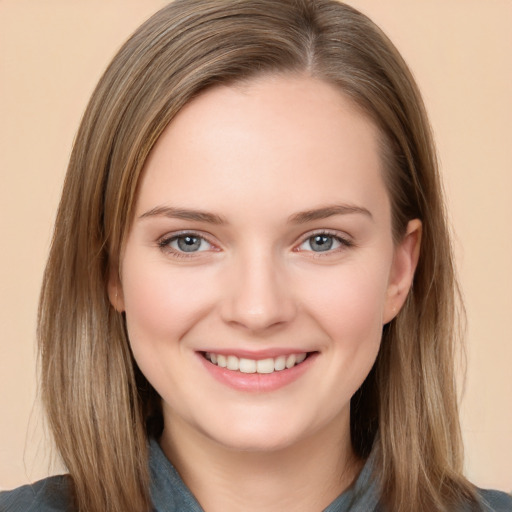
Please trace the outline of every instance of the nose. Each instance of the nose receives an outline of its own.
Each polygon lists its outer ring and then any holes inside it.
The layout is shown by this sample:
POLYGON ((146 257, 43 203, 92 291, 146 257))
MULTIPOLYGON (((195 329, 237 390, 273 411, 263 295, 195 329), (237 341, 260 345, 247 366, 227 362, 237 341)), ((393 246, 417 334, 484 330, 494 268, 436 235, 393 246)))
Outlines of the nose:
POLYGON ((224 296, 221 306, 221 314, 223 321, 254 333, 259 333, 279 326, 283 326, 292 321, 296 314, 297 307, 290 281, 284 268, 276 263, 268 254, 253 254, 245 258, 241 258, 229 272, 225 283, 224 296))

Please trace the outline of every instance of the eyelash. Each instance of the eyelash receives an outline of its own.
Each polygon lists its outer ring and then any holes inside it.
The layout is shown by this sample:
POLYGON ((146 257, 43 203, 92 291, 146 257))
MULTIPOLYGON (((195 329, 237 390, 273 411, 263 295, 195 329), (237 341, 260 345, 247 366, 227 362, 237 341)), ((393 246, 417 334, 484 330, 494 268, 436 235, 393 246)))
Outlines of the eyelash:
POLYGON ((344 250, 355 246, 354 242, 348 238, 341 236, 338 232, 334 232, 329 230, 320 230, 308 233, 302 238, 300 242, 293 251, 300 252, 306 252, 311 253, 311 256, 316 258, 325 257, 338 253, 344 250), (318 236, 330 237, 340 244, 340 247, 333 249, 329 249, 325 251, 319 251, 305 250, 299 249, 303 244, 318 236))
POLYGON ((182 231, 184 232, 175 233, 171 235, 164 237, 157 241, 158 246, 163 252, 172 254, 173 257, 180 258, 192 258, 197 256, 197 252, 207 252, 205 251, 192 251, 188 253, 184 251, 176 250, 169 245, 174 241, 187 236, 192 237, 198 238, 208 243, 211 247, 217 247, 203 234, 192 231, 182 231))
MULTIPOLYGON (((307 233, 295 247, 293 250, 296 252, 306 252, 311 253, 315 258, 328 256, 354 246, 354 242, 347 238, 343 237, 338 233, 327 230, 319 230, 313 232, 307 233), (306 242, 318 236, 323 236, 331 238, 340 244, 340 247, 331 250, 321 251, 304 250, 299 248, 306 242)), ((217 248, 213 250, 219 250, 216 245, 211 242, 205 235, 197 232, 189 231, 185 231, 162 237, 157 243, 158 247, 164 252, 172 254, 173 257, 180 258, 192 258, 197 257, 197 253, 207 251, 192 251, 189 253, 172 248, 170 244, 174 241, 186 236, 198 238, 207 243, 212 247, 217 248)))

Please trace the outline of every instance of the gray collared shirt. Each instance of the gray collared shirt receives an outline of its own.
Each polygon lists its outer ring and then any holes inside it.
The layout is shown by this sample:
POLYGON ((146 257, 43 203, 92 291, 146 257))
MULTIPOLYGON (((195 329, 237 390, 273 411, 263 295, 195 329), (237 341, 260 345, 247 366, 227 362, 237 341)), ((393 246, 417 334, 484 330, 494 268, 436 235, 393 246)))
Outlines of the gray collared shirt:
MULTIPOLYGON (((47 478, 38 482, 0 493, 0 512, 74 512, 70 497, 70 481, 68 476, 61 475, 47 478)), ((150 447, 151 494, 153 502, 153 512, 204 512, 171 463, 166 457, 157 442, 152 439, 150 447)), ((385 512, 379 504, 379 496, 377 483, 373 475, 373 459, 371 455, 354 484, 330 504, 323 512, 385 512)), ((482 512, 512 512, 512 497, 502 492, 494 491, 480 491, 482 512)))
MULTIPOLYGON (((176 512, 180 511, 195 512, 204 512, 199 504, 184 483, 176 470, 164 454, 156 441, 151 441, 151 460, 150 464, 152 481, 151 492, 154 505, 154 512, 176 512)), ((322 512, 379 512, 378 503, 378 491, 376 483, 372 478, 372 458, 370 457, 363 468, 355 483, 326 508, 322 512)))

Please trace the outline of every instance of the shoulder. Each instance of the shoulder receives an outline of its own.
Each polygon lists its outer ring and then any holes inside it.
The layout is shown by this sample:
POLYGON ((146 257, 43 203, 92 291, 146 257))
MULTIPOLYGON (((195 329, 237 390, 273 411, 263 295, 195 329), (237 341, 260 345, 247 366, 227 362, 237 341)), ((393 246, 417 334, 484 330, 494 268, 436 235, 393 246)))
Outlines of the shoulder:
POLYGON ((72 512, 74 509, 72 505, 71 490, 71 478, 67 475, 60 475, 47 478, 34 483, 20 487, 10 491, 0 492, 0 512, 72 512))
POLYGON ((479 489, 478 491, 481 502, 485 511, 486 512, 512 512, 512 496, 504 492, 497 491, 493 490, 487 490, 479 489))

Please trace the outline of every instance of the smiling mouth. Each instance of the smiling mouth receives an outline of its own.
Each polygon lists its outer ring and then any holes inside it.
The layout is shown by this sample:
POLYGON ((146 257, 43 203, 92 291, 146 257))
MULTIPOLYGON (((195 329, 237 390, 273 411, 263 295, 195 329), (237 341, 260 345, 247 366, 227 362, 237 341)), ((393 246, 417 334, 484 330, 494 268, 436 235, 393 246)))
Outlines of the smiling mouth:
POLYGON ((269 374, 289 369, 301 364, 311 353, 305 352, 279 356, 274 358, 267 358, 258 360, 246 358, 240 358, 234 355, 217 354, 210 352, 204 352, 203 355, 209 362, 219 367, 238 372, 249 374, 257 373, 260 374, 269 374))

